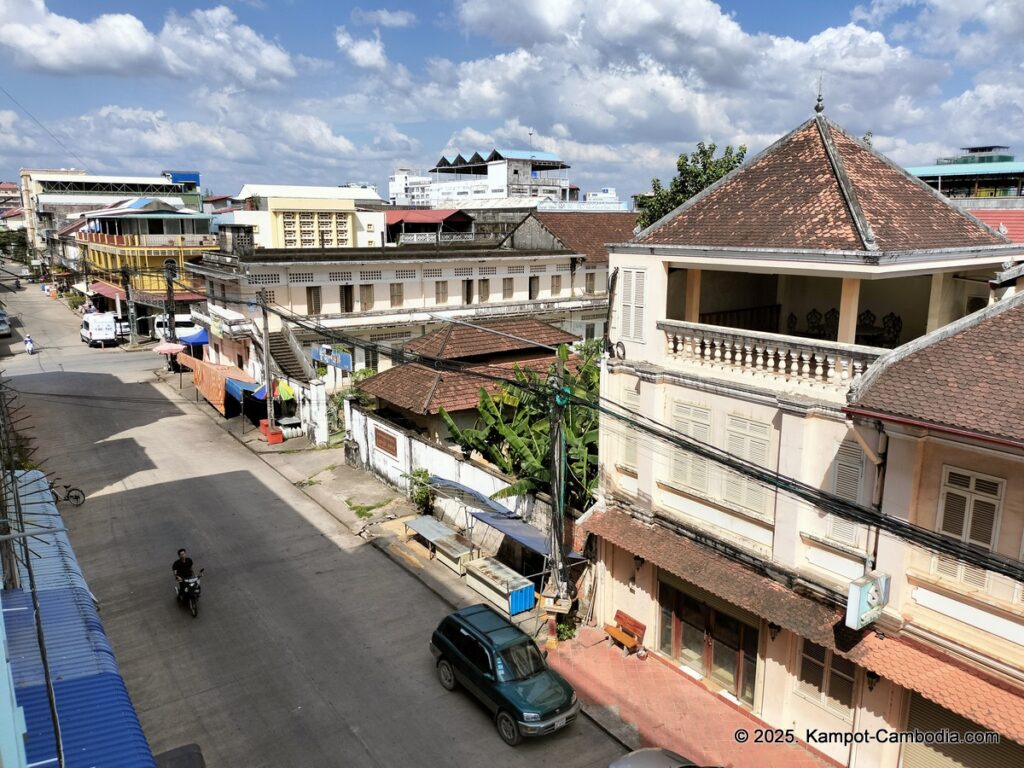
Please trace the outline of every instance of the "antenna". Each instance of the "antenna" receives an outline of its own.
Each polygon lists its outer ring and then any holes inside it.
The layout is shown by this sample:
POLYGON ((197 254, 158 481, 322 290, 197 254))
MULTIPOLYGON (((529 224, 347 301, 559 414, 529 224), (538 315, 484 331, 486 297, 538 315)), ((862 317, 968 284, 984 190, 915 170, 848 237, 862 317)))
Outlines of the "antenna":
POLYGON ((533 139, 534 131, 531 127, 528 132, 529 136, 529 147, 531 151, 532 152, 534 148, 533 145, 533 139))

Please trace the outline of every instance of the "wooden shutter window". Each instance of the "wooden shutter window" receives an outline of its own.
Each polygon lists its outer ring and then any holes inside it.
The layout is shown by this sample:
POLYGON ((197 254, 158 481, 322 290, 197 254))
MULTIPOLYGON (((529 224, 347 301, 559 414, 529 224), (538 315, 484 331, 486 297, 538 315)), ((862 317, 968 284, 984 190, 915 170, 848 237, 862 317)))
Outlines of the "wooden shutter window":
POLYGON ((624 338, 632 338, 633 328, 632 320, 633 316, 633 270, 624 270, 621 297, 620 326, 620 332, 624 338))
POLYGON ((633 308, 634 309, 633 330, 633 336, 638 340, 643 340, 644 328, 645 286, 645 272, 641 271, 635 272, 633 308))
MULTIPOLYGON (((623 430, 623 447, 622 464, 629 468, 636 469, 638 456, 638 445, 637 434, 627 425, 620 422, 618 426, 623 430)), ((635 384, 626 384, 622 391, 622 403, 625 408, 632 411, 640 410, 640 395, 636 388, 639 382, 635 384)))
MULTIPOLYGON (((682 448, 673 449, 672 464, 672 482, 702 492, 708 491, 709 471, 708 460, 682 448)), ((682 403, 673 403, 672 427, 681 434, 691 437, 700 442, 707 444, 710 440, 710 410, 682 403)))

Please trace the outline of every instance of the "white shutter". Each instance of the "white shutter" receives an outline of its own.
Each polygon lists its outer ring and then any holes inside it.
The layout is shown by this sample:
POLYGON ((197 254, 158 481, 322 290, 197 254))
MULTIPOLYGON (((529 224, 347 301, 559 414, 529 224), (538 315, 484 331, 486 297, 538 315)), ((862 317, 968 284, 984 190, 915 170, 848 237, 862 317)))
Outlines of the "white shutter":
MULTIPOLYGON (((730 415, 727 422, 726 451, 734 456, 762 467, 768 466, 771 429, 770 425, 730 415)), ((769 495, 767 489, 759 482, 744 474, 730 471, 725 474, 723 495, 728 501, 762 513, 769 495)))
POLYGON ((645 272, 638 270, 635 274, 633 303, 634 307, 633 334, 634 338, 642 341, 644 336, 645 287, 645 272))
MULTIPOLYGON (((993 549, 998 521, 1003 484, 1001 480, 976 475, 970 472, 946 467, 942 495, 942 507, 937 528, 942 533, 957 540, 989 549, 993 549)), ((984 569, 973 566, 949 556, 936 555, 933 561, 933 570, 938 575, 959 581, 977 589, 986 590, 988 586, 988 572, 984 569)))
MULTIPOLYGON (((1024 745, 1003 737, 998 744, 936 744, 907 742, 902 749, 902 768, 1006 768, 1024 765, 1024 745)), ((917 693, 911 694, 907 730, 929 733, 939 733, 944 730, 959 732, 976 731, 980 728, 977 724, 926 699, 917 693)))
POLYGON ((968 542, 992 549, 997 509, 996 504, 986 499, 974 498, 971 506, 970 521, 968 532, 968 542))
MULTIPOLYGON (((676 447, 673 452, 672 465, 672 479, 674 483, 702 492, 707 492, 709 470, 707 459, 697 456, 690 451, 676 447)), ((702 443, 708 443, 710 439, 710 410, 674 402, 672 420, 673 428, 682 435, 689 436, 702 443)))
POLYGON ((863 470, 863 453, 857 443, 844 442, 839 447, 834 461, 833 482, 833 494, 842 498, 854 502, 859 501, 863 470))
POLYGON ((623 276, 621 298, 620 321, 620 332, 623 337, 628 339, 632 337, 633 307, 633 270, 623 270, 623 276))
POLYGON ((948 489, 944 494, 942 514, 939 531, 959 540, 963 539, 966 520, 966 515, 968 500, 968 496, 948 489))
MULTIPOLYGON (((726 500, 734 504, 742 505, 744 501, 744 492, 746 484, 745 476, 733 471, 728 471, 725 476, 723 494, 726 500)), ((726 441, 726 452, 738 458, 745 458, 746 442, 744 436, 729 430, 726 441)))

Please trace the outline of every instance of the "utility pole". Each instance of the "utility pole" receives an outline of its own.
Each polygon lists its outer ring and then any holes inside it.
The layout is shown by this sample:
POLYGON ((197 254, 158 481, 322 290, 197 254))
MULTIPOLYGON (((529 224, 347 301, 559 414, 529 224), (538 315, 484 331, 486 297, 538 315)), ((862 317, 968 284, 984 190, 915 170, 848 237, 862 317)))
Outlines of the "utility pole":
POLYGON ((559 599, 567 597, 567 588, 564 563, 565 558, 563 537, 564 523, 566 447, 564 431, 564 412, 567 399, 564 390, 564 363, 561 347, 555 359, 554 389, 550 423, 551 486, 550 491, 552 502, 552 516, 550 528, 551 543, 550 578, 555 591, 555 597, 559 599))
POLYGON ((126 301, 128 309, 129 323, 129 334, 130 344, 134 347, 137 343, 136 316, 135 305, 132 296, 131 277, 129 268, 126 265, 121 271, 123 285, 126 295, 126 301))
POLYGON ((269 346, 269 324, 267 306, 266 288, 260 288, 260 301, 262 312, 263 329, 262 333, 263 343, 263 360, 266 404, 267 402, 267 421, 268 433, 275 427, 271 367, 271 358, 269 346))
POLYGON ((176 309, 174 295, 174 282, 178 273, 178 266, 176 261, 172 257, 165 260, 164 265, 166 284, 166 296, 165 305, 167 337, 167 341, 174 342, 177 340, 175 319, 176 309))

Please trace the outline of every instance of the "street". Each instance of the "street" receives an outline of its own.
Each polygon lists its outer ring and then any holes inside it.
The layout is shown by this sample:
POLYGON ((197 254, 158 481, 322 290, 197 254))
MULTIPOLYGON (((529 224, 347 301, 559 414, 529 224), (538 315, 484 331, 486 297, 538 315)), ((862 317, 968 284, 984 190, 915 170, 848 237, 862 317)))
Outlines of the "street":
POLYGON ((37 461, 60 482, 80 487, 88 498, 79 509, 62 504, 66 524, 154 754, 196 742, 210 768, 369 766, 606 766, 624 750, 584 716, 561 733, 510 748, 502 744, 485 709, 463 692, 448 693, 439 686, 427 644, 432 630, 449 609, 435 594, 376 549, 359 538, 217 426, 193 404, 181 401, 152 374, 163 360, 149 350, 89 349, 79 342, 76 315, 31 284, 19 293, 0 293, 13 317, 14 337, 0 341, 0 364, 23 409, 14 416, 35 440, 37 461), (174 602, 170 567, 178 547, 187 547, 197 566, 206 568, 198 620, 174 602), (32 357, 24 353, 21 336, 30 332, 40 352, 32 357))

